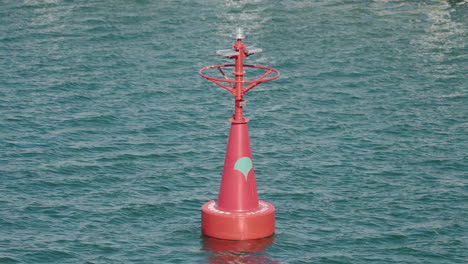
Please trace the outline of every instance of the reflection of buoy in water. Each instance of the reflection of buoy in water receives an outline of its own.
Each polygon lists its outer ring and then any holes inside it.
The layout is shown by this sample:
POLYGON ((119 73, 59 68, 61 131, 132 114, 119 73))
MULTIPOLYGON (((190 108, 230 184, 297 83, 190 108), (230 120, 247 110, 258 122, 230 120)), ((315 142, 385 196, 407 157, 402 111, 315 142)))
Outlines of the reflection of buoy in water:
POLYGON ((235 64, 227 65, 217 65, 204 68, 200 70, 200 75, 229 91, 235 98, 235 113, 230 120, 231 126, 218 200, 205 203, 202 207, 202 232, 206 235, 218 238, 234 240, 240 240, 255 239, 270 236, 274 233, 275 217, 275 208, 270 203, 259 201, 258 197, 247 124, 249 120, 243 117, 243 108, 245 104, 243 97, 248 91, 260 83, 278 78, 280 74, 277 70, 268 67, 243 64, 243 58, 263 50, 252 47, 247 47, 242 43, 243 35, 240 31, 237 35, 237 41, 233 46, 233 50, 223 50, 216 52, 220 55, 235 59, 235 64), (255 80, 243 80, 245 74, 244 67, 267 70, 264 74, 255 80), (224 79, 210 77, 204 72, 211 69, 217 69, 224 79), (234 80, 229 79, 222 69, 234 68, 234 80), (269 76, 272 72, 274 76, 269 76))
POLYGON ((203 245, 202 249, 210 254, 208 259, 210 263, 268 263, 272 264, 277 262, 272 261, 265 252, 274 240, 273 236, 261 239, 235 241, 233 240, 226 240, 203 236, 202 241, 203 245))
POLYGON ((265 251, 274 241, 274 236, 272 236, 260 239, 244 240, 226 240, 220 239, 204 236, 202 240, 203 246, 203 250, 210 252, 246 252, 253 253, 265 251))

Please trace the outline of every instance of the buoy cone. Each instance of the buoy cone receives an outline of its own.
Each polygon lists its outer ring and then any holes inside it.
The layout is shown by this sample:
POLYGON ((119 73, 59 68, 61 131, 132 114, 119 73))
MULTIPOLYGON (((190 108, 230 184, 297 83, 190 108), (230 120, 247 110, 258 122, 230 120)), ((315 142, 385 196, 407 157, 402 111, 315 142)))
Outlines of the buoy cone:
POLYGON ((257 192, 255 176, 248 132, 247 119, 242 122, 236 122, 231 119, 231 128, 227 148, 223 172, 218 199, 217 201, 211 201, 204 204, 202 208, 202 232, 206 235, 218 238, 236 240, 256 239, 270 236, 274 233, 275 219, 275 208, 269 203, 263 201, 259 201, 257 192))

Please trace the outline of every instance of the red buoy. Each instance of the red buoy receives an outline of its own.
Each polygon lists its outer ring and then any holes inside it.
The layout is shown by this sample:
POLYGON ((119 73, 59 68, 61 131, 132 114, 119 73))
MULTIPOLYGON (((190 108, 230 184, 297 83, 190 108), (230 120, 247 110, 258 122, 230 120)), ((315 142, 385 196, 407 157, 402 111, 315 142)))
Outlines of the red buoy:
POLYGON ((278 70, 262 66, 243 64, 243 59, 252 54, 261 52, 263 50, 253 47, 246 47, 242 41, 244 35, 239 30, 237 40, 230 50, 221 50, 216 53, 236 60, 234 64, 209 66, 200 70, 200 75, 229 91, 235 98, 235 109, 233 117, 230 119, 231 127, 226 153, 223 173, 217 201, 209 201, 202 206, 202 233, 208 236, 224 239, 237 240, 257 239, 270 236, 274 233, 275 219, 275 208, 269 203, 259 200, 258 197, 247 124, 249 120, 243 117, 244 95, 251 89, 260 83, 278 78, 280 74, 278 70), (244 80, 244 67, 262 69, 267 71, 255 80, 244 80), (210 69, 218 69, 223 78, 213 78, 204 73, 210 69), (232 68, 235 79, 230 79, 222 69, 232 68))

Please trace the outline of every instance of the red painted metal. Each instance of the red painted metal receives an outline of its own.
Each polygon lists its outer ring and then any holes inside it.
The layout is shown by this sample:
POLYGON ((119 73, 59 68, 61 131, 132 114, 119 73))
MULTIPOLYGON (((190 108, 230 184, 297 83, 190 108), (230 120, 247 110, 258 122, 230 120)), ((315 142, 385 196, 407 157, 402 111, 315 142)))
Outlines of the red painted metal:
POLYGON ((237 161, 238 161, 242 158, 246 157, 252 160, 252 156, 250 146, 247 123, 249 119, 243 118, 243 123, 231 119, 231 128, 226 153, 222 180, 220 188, 218 201, 216 206, 219 210, 231 212, 241 212, 254 211, 259 208, 255 176, 253 168, 248 171, 245 176, 242 171, 234 169, 237 161))
MULTIPOLYGON (((217 84, 227 90, 233 95, 235 96, 234 88, 231 83, 237 83, 238 81, 229 79, 224 72, 223 68, 227 69, 228 68, 234 68, 236 64, 224 64, 222 65, 218 65, 210 66, 203 68, 198 72, 203 77, 217 84), (219 70, 222 75, 224 79, 212 77, 204 74, 205 70, 214 69, 216 68, 219 70), (231 87, 227 87, 221 83, 226 82, 231 87)), ((263 66, 253 65, 243 65, 243 67, 263 69, 268 70, 262 76, 255 80, 242 80, 241 83, 250 85, 246 87, 242 87, 242 94, 245 95, 247 91, 254 87, 249 86, 255 86, 263 82, 274 80, 280 76, 280 72, 275 69, 263 66), (271 77, 264 78, 273 72, 277 74, 271 77)))
POLYGON ((256 239, 270 236, 274 233, 275 217, 275 208, 269 203, 259 200, 258 198, 247 124, 249 120, 243 116, 243 96, 250 90, 260 83, 276 79, 280 76, 279 71, 268 67, 253 65, 244 65, 242 60, 249 55, 240 37, 233 46, 234 51, 226 53, 230 57, 235 59, 235 64, 218 65, 206 67, 200 70, 199 74, 230 92, 235 97, 235 107, 233 116, 230 120, 231 128, 226 153, 224 168, 219 193, 218 200, 205 203, 202 208, 202 232, 206 235, 218 238, 236 240, 256 239), (267 71, 255 80, 244 80, 244 67, 262 69, 267 71), (209 69, 218 69, 223 78, 214 78, 203 73, 209 69), (229 79, 224 72, 223 68, 233 68, 234 80, 229 79), (271 73, 276 73, 276 75, 268 77, 271 73))
POLYGON ((245 51, 247 47, 243 44, 242 39, 237 39, 236 43, 231 47, 236 51, 236 55, 231 56, 235 59, 235 64, 217 65, 202 68, 199 72, 200 75, 208 80, 213 82, 218 85, 227 90, 235 97, 235 109, 233 117, 234 122, 243 122, 244 119, 243 114, 243 96, 250 90, 262 82, 273 80, 279 77, 280 73, 279 71, 269 67, 254 65, 244 65, 243 62, 244 58, 251 54, 249 54, 245 51), (265 69, 266 73, 254 80, 244 80, 245 70, 244 72, 244 67, 256 68, 261 69, 265 69), (217 68, 224 79, 209 76, 203 73, 207 70, 217 68), (223 68, 234 68, 233 74, 236 78, 233 80, 229 79, 224 72, 223 68), (277 74, 268 78, 265 78, 273 72, 277 74), (246 87, 242 86, 245 84, 250 84, 246 87), (227 86, 222 83, 227 83, 230 87, 227 86))

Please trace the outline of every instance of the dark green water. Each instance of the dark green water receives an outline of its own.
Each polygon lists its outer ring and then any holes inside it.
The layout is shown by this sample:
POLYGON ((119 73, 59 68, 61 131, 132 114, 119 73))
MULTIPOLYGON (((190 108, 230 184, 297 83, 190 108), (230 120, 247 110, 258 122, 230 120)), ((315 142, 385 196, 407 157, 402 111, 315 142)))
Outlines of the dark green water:
POLYGON ((467 192, 468 150, 468 62, 467 51, 468 3, 464 1, 303 1, 244 1, 73 1, 69 0, 27 1, 6 0, 0 3, 0 263, 387 263, 468 263, 468 197, 467 192), (231 62, 213 53, 233 44, 233 33, 237 25, 244 27, 247 36, 245 43, 263 48, 264 53, 247 58, 247 63, 269 66, 281 70, 281 78, 254 88, 247 96, 246 116, 250 119, 250 135, 260 198, 275 205, 277 212, 276 235, 271 240, 251 241, 248 247, 200 237, 200 206, 217 196, 233 101, 227 92, 197 75, 201 67, 231 62))

